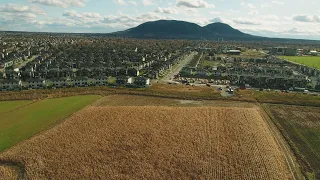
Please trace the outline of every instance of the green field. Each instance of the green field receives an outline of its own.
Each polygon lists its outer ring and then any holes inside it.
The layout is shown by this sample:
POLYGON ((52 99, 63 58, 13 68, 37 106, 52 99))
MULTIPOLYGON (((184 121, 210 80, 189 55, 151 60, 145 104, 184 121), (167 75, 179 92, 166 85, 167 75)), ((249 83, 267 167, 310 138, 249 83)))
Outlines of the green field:
POLYGON ((306 107, 296 106, 274 105, 264 105, 268 110, 273 120, 289 143, 291 147, 294 151, 305 173, 309 179, 320 179, 320 107, 306 107))
POLYGON ((201 60, 200 65, 199 63, 200 67, 211 67, 218 66, 220 63, 216 61, 206 60, 202 59, 204 60, 201 60))
POLYGON ((23 106, 24 106, 31 103, 33 101, 0 101, 0 115, 11 111, 23 106))
POLYGON ((294 62, 305 65, 311 67, 315 68, 320 69, 320 57, 318 56, 281 56, 281 58, 294 62))
MULTIPOLYGON (((40 132, 51 127, 65 118, 69 116, 75 112, 83 108, 89 104, 100 98, 100 96, 92 95, 87 96, 76 96, 64 98, 51 99, 47 99, 28 105, 24 107, 5 114, 0 115, 0 152, 22 141, 27 139, 40 132)), ((7 103, 8 104, 12 104, 12 102, 1 102, 1 107, 5 107, 7 103)))

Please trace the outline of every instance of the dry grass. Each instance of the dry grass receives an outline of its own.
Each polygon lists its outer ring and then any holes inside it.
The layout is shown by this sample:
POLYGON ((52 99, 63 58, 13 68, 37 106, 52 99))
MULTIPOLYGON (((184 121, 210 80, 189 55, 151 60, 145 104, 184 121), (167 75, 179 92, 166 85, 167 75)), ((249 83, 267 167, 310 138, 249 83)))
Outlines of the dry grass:
POLYGON ((226 108, 204 107, 119 107, 100 107, 90 106, 75 114, 66 121, 58 126, 14 147, 0 155, 0 161, 8 161, 21 162, 25 165, 26 179, 171 179, 292 179, 286 164, 284 154, 280 149, 257 108, 226 108))
POLYGON ((307 172, 312 173, 316 178, 313 179, 320 179, 320 107, 307 107, 295 106, 273 105, 265 105, 269 110, 273 120, 290 145, 297 157, 301 166, 302 166, 304 172, 307 176, 307 172))
POLYGON ((93 105, 98 106, 164 106, 187 107, 196 107, 207 106, 230 107, 241 107, 250 108, 257 107, 256 105, 252 103, 235 101, 203 100, 182 100, 171 98, 152 97, 148 96, 130 95, 109 95, 96 101, 93 105))
POLYGON ((19 178, 18 174, 15 170, 15 169, 9 166, 1 166, 0 164, 0 179, 9 180, 15 180, 19 178))

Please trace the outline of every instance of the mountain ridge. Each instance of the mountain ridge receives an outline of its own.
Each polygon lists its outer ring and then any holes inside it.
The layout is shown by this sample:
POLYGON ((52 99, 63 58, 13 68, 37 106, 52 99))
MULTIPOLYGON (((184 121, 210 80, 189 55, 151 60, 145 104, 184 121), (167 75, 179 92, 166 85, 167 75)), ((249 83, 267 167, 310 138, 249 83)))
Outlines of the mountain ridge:
POLYGON ((134 37, 139 38, 153 38, 157 39, 160 38, 169 39, 173 38, 174 39, 178 38, 185 39, 210 39, 223 38, 227 40, 230 40, 242 38, 249 38, 256 37, 242 32, 238 30, 233 28, 227 24, 221 23, 215 23, 209 24, 205 26, 201 26, 197 24, 185 21, 171 20, 159 20, 157 21, 152 21, 141 24, 136 27, 123 31, 116 32, 111 34, 122 36, 134 37))
POLYGON ((272 38, 252 35, 244 33, 239 30, 234 28, 227 24, 219 22, 209 24, 205 26, 201 26, 197 24, 185 21, 173 20, 159 20, 155 21, 151 21, 143 23, 135 27, 122 31, 115 32, 113 33, 109 33, 110 36, 121 37, 136 38, 159 39, 181 39, 204 40, 213 40, 222 39, 230 41, 262 41, 283 42, 293 43, 292 42, 298 43, 302 42, 319 43, 319 41, 315 40, 296 39, 282 38, 272 38))

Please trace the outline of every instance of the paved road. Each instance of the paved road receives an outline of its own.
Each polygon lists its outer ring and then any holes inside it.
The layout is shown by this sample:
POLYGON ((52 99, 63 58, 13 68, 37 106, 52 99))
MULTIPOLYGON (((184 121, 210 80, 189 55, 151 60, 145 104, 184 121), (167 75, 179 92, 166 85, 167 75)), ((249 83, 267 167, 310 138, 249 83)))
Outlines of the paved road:
POLYGON ((187 56, 184 60, 180 61, 178 65, 174 67, 171 71, 160 80, 160 82, 166 83, 170 82, 174 82, 173 81, 169 79, 173 79, 175 75, 179 74, 179 73, 183 67, 184 67, 193 59, 196 54, 197 56, 197 52, 193 52, 187 56))
POLYGON ((17 68, 21 68, 25 66, 26 66, 26 64, 35 60, 39 55, 33 55, 32 57, 18 64, 19 63, 13 65, 15 66, 12 67, 17 68))

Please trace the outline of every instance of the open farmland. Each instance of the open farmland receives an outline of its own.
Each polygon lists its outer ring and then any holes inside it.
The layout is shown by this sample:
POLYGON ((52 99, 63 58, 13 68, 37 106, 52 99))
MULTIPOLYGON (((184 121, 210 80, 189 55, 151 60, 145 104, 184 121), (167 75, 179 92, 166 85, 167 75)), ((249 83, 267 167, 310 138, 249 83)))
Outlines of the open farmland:
POLYGON ((257 107, 255 104, 246 102, 232 101, 223 101, 215 100, 217 101, 203 100, 186 100, 170 98, 153 97, 149 96, 137 95, 110 95, 96 101, 91 105, 98 106, 162 106, 185 107, 200 107, 204 106, 219 107, 233 107, 252 108, 257 107))
POLYGON ((33 101, 0 101, 0 115, 6 113, 7 113, 14 110, 22 107, 31 103, 33 101))
POLYGON ((311 67, 315 68, 320 69, 320 57, 318 56, 281 56, 281 58, 294 62, 305 65, 311 67))
POLYGON ((309 172, 308 175, 316 179, 320 179, 320 108, 314 107, 285 106, 283 105, 268 105, 267 108, 269 109, 274 121, 287 139, 297 155, 306 172, 309 172))
MULTIPOLYGON (((90 103, 98 99, 101 96, 74 96, 74 97, 51 99, 47 99, 30 104, 4 114, 0 114, 0 152, 22 141, 31 137, 37 133, 50 127, 67 117, 73 113, 81 109, 90 103)), ((7 103, 9 107, 16 107, 11 104, 17 105, 17 101, 12 102, 8 101, 0 102, 0 104, 5 107, 7 103)), ((26 103, 29 101, 22 101, 21 103, 26 103)))
POLYGON ((6 162, 25 163, 20 169, 21 175, 28 179, 154 179, 293 179, 286 162, 284 153, 279 146, 258 108, 208 107, 175 107, 153 106, 103 106, 100 102, 100 106, 89 106, 73 115, 67 120, 53 128, 34 137, 6 151, 0 155, 0 162, 6 162))

